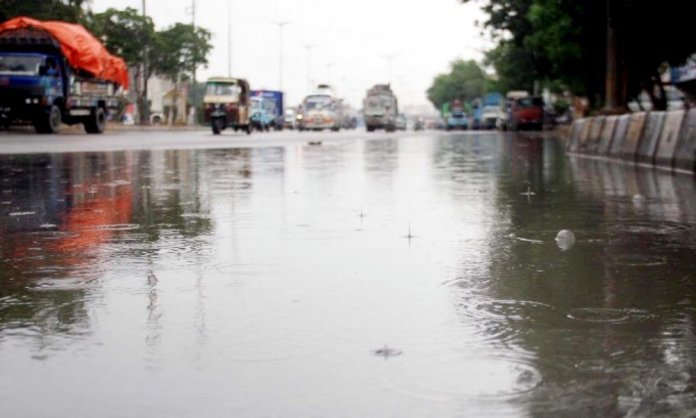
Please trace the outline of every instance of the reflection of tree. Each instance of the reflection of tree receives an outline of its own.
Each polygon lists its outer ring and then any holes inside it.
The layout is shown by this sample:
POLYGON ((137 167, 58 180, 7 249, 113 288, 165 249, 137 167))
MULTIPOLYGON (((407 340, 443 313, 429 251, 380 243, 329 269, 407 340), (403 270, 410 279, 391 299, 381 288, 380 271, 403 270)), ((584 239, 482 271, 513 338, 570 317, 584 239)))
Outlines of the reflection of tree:
POLYGON ((142 151, 137 157, 140 169, 138 177, 138 193, 134 207, 133 222, 139 225, 147 235, 150 242, 155 242, 162 238, 161 234, 164 229, 169 232, 175 231, 186 237, 196 237, 211 231, 211 220, 204 215, 208 212, 199 189, 200 181, 196 158, 196 153, 179 151, 168 151, 156 152, 142 151))
MULTIPOLYGON (((488 336, 494 349, 507 353, 527 353, 545 381, 525 398, 533 416, 595 416, 673 414, 696 407, 696 345, 694 341, 696 313, 692 308, 696 297, 694 213, 684 209, 693 208, 696 192, 692 178, 682 178, 591 160, 567 160, 559 143, 517 137, 506 139, 501 150, 496 212, 501 215, 489 239, 491 261, 486 278, 462 282, 463 305, 472 307, 466 314, 488 336), (576 231, 579 243, 569 251, 561 252, 552 241, 557 231, 566 228, 576 231), (635 203, 633 194, 644 194, 647 204, 635 203), (543 241, 535 243, 517 238, 528 238, 543 241)), ((471 157, 464 150, 460 156, 447 156, 447 161, 465 161, 471 157)), ((447 153, 457 153, 455 146, 447 153)))

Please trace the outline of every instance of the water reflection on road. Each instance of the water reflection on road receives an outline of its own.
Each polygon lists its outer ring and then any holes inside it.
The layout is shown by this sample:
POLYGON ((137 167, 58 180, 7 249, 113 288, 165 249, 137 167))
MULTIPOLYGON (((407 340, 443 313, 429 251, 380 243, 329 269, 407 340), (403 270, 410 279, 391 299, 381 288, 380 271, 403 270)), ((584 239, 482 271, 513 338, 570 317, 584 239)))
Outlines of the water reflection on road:
POLYGON ((423 134, 419 136, 301 146, 237 149, 0 156, 0 416, 480 416, 484 415, 553 416, 677 415, 696 410, 696 256, 696 190, 694 178, 609 162, 565 157, 562 144, 552 139, 492 134, 423 134), (574 232, 575 243, 563 251, 554 239, 563 228, 574 232))

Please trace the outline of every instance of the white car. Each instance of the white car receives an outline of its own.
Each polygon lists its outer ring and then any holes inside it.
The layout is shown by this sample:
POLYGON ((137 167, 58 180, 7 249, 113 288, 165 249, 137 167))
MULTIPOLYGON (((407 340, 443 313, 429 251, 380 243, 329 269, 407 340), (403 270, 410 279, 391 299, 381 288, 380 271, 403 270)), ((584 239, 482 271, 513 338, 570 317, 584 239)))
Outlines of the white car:
POLYGON ((284 123, 284 128, 287 129, 295 129, 296 127, 296 123, 297 115, 294 109, 286 109, 283 117, 284 123))
POLYGON ((482 111, 481 116, 480 129, 495 129, 498 125, 498 121, 504 118, 504 113, 502 109, 499 105, 492 105, 488 106, 485 106, 482 111))

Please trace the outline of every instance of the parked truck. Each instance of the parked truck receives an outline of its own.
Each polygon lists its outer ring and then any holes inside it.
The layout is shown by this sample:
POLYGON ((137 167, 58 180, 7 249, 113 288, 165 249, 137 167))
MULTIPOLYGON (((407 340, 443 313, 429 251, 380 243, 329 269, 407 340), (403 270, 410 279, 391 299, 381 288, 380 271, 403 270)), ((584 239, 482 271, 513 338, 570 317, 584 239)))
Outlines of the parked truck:
POLYGON ((69 125, 83 124, 86 132, 96 134, 104 131, 108 113, 116 111, 122 102, 123 92, 128 86, 128 76, 126 66, 122 59, 110 55, 99 41, 80 25, 54 21, 46 22, 20 16, 0 24, 0 126, 19 123, 32 124, 38 133, 57 133, 62 122, 69 125))
POLYGON ((283 93, 279 91, 263 90, 251 90, 252 108, 251 121, 255 128, 261 130, 266 130, 271 129, 282 130, 284 125, 284 116, 283 93))
POLYGON ((396 130, 396 125, 398 113, 398 101, 389 84, 377 84, 368 90, 366 96, 363 101, 363 113, 366 129, 369 132, 379 129, 384 129, 389 132, 396 130))

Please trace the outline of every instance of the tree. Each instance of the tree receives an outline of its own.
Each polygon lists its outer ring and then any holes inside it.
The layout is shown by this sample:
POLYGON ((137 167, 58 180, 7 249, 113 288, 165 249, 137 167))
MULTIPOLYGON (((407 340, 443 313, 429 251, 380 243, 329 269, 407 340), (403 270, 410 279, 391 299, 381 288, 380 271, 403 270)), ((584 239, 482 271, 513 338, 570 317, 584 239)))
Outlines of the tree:
POLYGON ((75 23, 81 22, 84 17, 84 12, 81 6, 87 1, 83 0, 0 0, 0 23, 15 17, 23 16, 43 20, 58 20, 75 23))
POLYGON ((150 45, 154 44, 155 34, 154 24, 150 18, 142 15, 135 8, 127 8, 121 11, 111 8, 102 13, 95 14, 90 17, 88 26, 95 36, 99 38, 110 52, 124 59, 133 75, 134 82, 133 87, 137 97, 140 123, 147 124, 149 115, 147 100, 147 82, 150 78, 152 73, 152 67, 147 65, 150 60, 150 45))
MULTIPOLYGON (((630 99, 645 91, 651 95, 656 108, 666 108, 666 101, 658 70, 666 64, 679 65, 696 51, 690 42, 682 41, 690 38, 691 18, 684 3, 676 0, 663 0, 659 5, 647 0, 614 0, 592 1, 566 0, 488 0, 482 8, 489 17, 484 24, 499 42, 498 51, 489 55, 495 68, 514 68, 517 62, 524 73, 534 71, 533 75, 517 78, 561 83, 576 93, 589 96, 598 108, 608 97, 611 105, 625 106, 630 99)), ((508 74, 499 74, 502 80, 507 79, 508 74)))
POLYGON ((498 46, 491 50, 486 52, 484 63, 493 67, 496 73, 497 77, 493 90, 505 92, 512 90, 524 90, 531 91, 537 78, 536 63, 532 54, 530 54, 523 48, 510 41, 505 41, 498 44, 498 46))
POLYGON ((456 99, 464 102, 479 97, 485 92, 487 81, 487 76, 481 67, 473 60, 466 61, 462 60, 457 60, 451 63, 450 73, 436 76, 431 87, 427 91, 428 98, 436 108, 440 109, 444 103, 448 103, 456 99))
POLYGON ((175 23, 176 24, 156 34, 152 52, 152 70, 175 83, 175 89, 178 93, 180 82, 192 79, 197 67, 208 64, 207 57, 212 48, 211 39, 212 35, 208 30, 188 24, 175 23))

